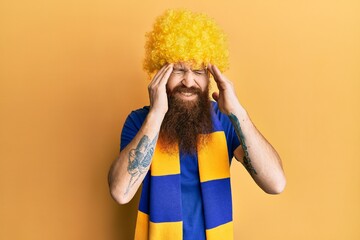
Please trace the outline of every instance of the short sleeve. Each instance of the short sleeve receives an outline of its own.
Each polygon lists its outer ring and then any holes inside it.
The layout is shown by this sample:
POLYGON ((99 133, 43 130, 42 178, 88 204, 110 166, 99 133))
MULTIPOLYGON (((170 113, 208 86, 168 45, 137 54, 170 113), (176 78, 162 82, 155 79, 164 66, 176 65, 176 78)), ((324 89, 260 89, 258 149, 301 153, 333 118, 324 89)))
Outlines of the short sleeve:
POLYGON ((149 107, 145 107, 140 109, 133 111, 130 113, 125 121, 122 131, 120 141, 120 151, 122 151, 132 140, 136 135, 140 129, 149 111, 149 107))
POLYGON ((234 152, 236 149, 240 144, 240 142, 238 138, 234 128, 228 116, 224 114, 220 111, 216 102, 212 102, 213 106, 213 108, 220 121, 225 133, 227 142, 228 150, 229 161, 231 162, 232 157, 233 159, 234 153, 234 152))

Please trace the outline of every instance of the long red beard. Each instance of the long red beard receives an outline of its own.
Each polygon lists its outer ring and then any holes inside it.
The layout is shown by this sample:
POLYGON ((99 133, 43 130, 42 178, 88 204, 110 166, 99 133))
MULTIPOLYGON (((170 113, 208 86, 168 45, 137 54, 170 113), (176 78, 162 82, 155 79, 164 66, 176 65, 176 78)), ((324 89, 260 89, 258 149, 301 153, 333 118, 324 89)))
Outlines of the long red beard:
MULTIPOLYGON (((198 134, 211 132, 212 128, 211 114, 210 111, 211 103, 209 97, 209 88, 207 87, 203 92, 199 89, 195 88, 189 88, 182 86, 177 86, 168 95, 169 110, 166 114, 161 127, 159 136, 159 140, 165 151, 170 152, 174 149, 173 146, 178 145, 182 152, 189 153, 196 153, 198 145, 198 134), (193 101, 185 101, 176 97, 176 92, 191 92, 197 94, 197 99, 193 101)), ((204 142, 200 143, 200 145, 206 143, 206 138, 202 138, 204 142)))

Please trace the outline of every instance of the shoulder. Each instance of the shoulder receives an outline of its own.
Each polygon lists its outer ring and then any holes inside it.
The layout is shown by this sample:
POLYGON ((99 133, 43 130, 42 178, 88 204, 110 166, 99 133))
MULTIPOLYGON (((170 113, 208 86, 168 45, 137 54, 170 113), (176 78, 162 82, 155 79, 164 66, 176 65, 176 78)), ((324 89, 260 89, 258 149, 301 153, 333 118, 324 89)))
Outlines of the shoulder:
POLYGON ((129 114, 132 115, 136 115, 140 116, 145 115, 145 117, 148 113, 150 108, 149 106, 144 106, 144 107, 134 110, 129 114))
POLYGON ((145 107, 141 108, 131 111, 131 112, 128 116, 126 121, 131 120, 135 122, 140 122, 142 123, 146 117, 149 111, 149 106, 143 106, 145 107))
POLYGON ((149 111, 149 107, 145 105, 145 107, 138 109, 134 110, 128 115, 123 127, 121 137, 121 144, 120 148, 121 150, 126 147, 126 146, 135 136, 141 127, 149 111))
POLYGON ((138 130, 140 129, 149 111, 149 106, 143 106, 145 107, 141 108, 131 111, 124 123, 124 128, 130 128, 138 130))
POLYGON ((217 102, 211 102, 214 116, 219 120, 219 124, 220 124, 222 131, 224 131, 228 147, 228 153, 230 164, 232 159, 234 150, 239 146, 239 142, 238 140, 232 124, 228 116, 220 111, 217 102))
POLYGON ((219 110, 218 103, 214 101, 211 101, 211 104, 213 111, 217 117, 220 121, 220 122, 224 124, 225 122, 225 124, 229 122, 230 122, 228 116, 224 114, 219 110))

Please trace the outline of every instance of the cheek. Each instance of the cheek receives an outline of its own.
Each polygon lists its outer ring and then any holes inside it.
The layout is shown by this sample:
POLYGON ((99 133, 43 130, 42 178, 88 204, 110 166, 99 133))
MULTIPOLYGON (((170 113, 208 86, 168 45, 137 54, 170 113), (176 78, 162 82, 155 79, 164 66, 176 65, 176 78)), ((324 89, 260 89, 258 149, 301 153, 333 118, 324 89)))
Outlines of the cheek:
POLYGON ((177 86, 179 85, 180 81, 175 77, 171 75, 170 76, 166 85, 166 87, 168 91, 172 91, 172 89, 173 89, 177 86))
POLYGON ((203 91, 207 89, 209 84, 209 79, 202 79, 197 82, 199 87, 200 87, 202 91, 203 91))

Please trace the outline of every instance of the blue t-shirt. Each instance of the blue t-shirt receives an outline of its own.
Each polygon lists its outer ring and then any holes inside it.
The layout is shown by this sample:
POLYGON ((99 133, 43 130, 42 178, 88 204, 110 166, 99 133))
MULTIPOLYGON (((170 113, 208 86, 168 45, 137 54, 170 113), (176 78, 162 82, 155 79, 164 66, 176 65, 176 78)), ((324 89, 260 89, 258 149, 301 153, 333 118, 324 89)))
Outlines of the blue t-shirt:
MULTIPOLYGON (((197 154, 185 154, 180 149, 181 187, 182 206, 183 226, 183 239, 186 240, 194 239, 201 240, 206 239, 205 232, 205 227, 203 211, 203 207, 199 174, 197 154)), ((134 138, 141 127, 149 111, 149 107, 145 107, 131 112, 131 113, 126 120, 122 131, 121 138, 120 150, 124 149, 132 140, 134 138)), ((216 102, 212 102, 212 108, 219 120, 222 124, 226 137, 228 149, 229 162, 231 163, 231 159, 233 158, 233 153, 240 143, 232 124, 227 116, 221 113, 216 102)))

